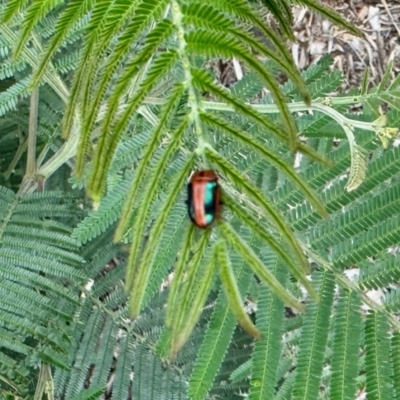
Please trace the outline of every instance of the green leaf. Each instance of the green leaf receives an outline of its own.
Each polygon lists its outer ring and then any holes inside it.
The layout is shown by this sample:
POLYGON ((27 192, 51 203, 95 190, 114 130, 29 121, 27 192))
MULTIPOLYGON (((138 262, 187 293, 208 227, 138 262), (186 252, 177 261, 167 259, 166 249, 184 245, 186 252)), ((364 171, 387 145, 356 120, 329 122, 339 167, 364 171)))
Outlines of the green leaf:
POLYGON ((366 95, 368 92, 369 83, 370 73, 370 69, 371 68, 367 67, 364 72, 361 85, 361 95, 366 95))
POLYGON ((16 46, 14 57, 17 58, 20 56, 23 47, 25 47, 30 35, 32 34, 33 29, 38 22, 40 20, 51 10, 59 5, 63 3, 62 0, 44 0, 39 2, 33 2, 26 11, 22 25, 23 27, 22 31, 19 35, 19 41, 16 46))
POLYGON ((284 301, 288 305, 300 310, 304 310, 304 306, 297 301, 279 282, 269 270, 265 267, 261 261, 253 251, 239 235, 235 231, 229 224, 221 221, 219 227, 225 239, 230 243, 246 262, 253 271, 258 277, 262 281, 269 287, 271 291, 284 301))
POLYGON ((391 341, 391 360, 393 367, 393 372, 392 379, 394 390, 394 395, 395 393, 394 400, 400 400, 400 383, 398 379, 400 372, 400 332, 394 332, 391 341))
MULTIPOLYGON (((143 306, 147 306, 149 302, 159 291, 159 289, 170 270, 172 265, 174 265, 178 253, 183 242, 183 238, 186 232, 187 222, 187 206, 179 202, 175 204, 173 208, 168 214, 168 219, 164 225, 162 235, 156 238, 157 247, 155 253, 153 262, 152 273, 145 294, 143 301, 143 306)), ((145 250, 147 252, 147 246, 145 250)))
MULTIPOLYGON (((249 24, 258 28, 272 44, 280 54, 287 64, 293 67, 287 70, 291 70, 295 73, 297 69, 284 40, 270 27, 262 20, 257 13, 252 10, 246 0, 233 0, 229 1, 218 1, 218 7, 229 12, 249 24)), ((308 91, 302 93, 304 100, 308 104, 310 100, 308 91)), ((215 0, 206 0, 211 1, 215 4, 215 0)), ((299 81, 301 81, 301 77, 299 76, 299 81)))
POLYGON ((353 400, 356 395, 356 380, 358 373, 358 358, 361 327, 360 301, 357 294, 353 292, 341 291, 339 301, 335 311, 334 322, 334 333, 332 361, 331 367, 332 373, 330 388, 330 399, 335 400, 353 400))
POLYGON ((278 108, 285 127, 288 142, 292 149, 296 150, 297 130, 284 97, 275 79, 268 70, 247 51, 246 48, 233 38, 221 33, 213 33, 206 31, 197 31, 188 33, 185 38, 188 51, 206 55, 210 57, 216 57, 220 56, 229 57, 236 57, 246 62, 252 70, 257 71, 264 83, 271 93, 278 108))
POLYGON ((95 400, 99 398, 104 392, 105 388, 104 387, 100 385, 95 385, 97 386, 92 386, 91 388, 83 390, 79 395, 74 397, 72 400, 95 400))
MULTIPOLYGON (((111 3, 111 5, 105 14, 105 18, 100 23, 95 20, 95 24, 89 24, 87 31, 89 38, 94 27, 101 26, 99 32, 95 32, 94 36, 96 40, 96 45, 92 50, 89 59, 85 60, 85 76, 87 80, 83 88, 82 101, 82 105, 83 115, 86 115, 96 74, 100 64, 103 60, 103 57, 107 55, 110 45, 113 40, 138 11, 138 7, 141 1, 135 0, 128 2, 124 0, 116 0, 111 3)), ((92 18, 90 22, 94 22, 92 18)), ((91 128, 87 130, 91 131, 91 128)))
POLYGON ((239 382, 243 380, 248 379, 251 374, 252 368, 252 361, 250 358, 249 360, 242 364, 236 369, 232 372, 229 378, 231 382, 239 382))
MULTIPOLYGON (((170 327, 172 332, 171 333, 173 343, 172 350, 178 342, 174 342, 177 338, 185 319, 187 319, 190 308, 191 308, 192 298, 195 291, 195 285, 202 262, 205 258, 205 254, 210 238, 211 230, 206 230, 205 232, 201 232, 200 237, 196 240, 196 244, 192 250, 193 254, 186 266, 182 274, 177 275, 177 280, 176 285, 180 286, 177 292, 177 296, 173 304, 171 301, 171 309, 167 311, 168 316, 174 316, 168 319, 171 323, 170 327)), ((176 351, 172 352, 176 354, 179 346, 176 346, 176 351)))
MULTIPOLYGON (((136 275, 138 272, 136 262, 139 256, 140 249, 143 239, 143 233, 148 215, 149 210, 157 190, 160 179, 161 181, 162 173, 166 167, 170 157, 175 151, 180 143, 181 137, 187 125, 187 120, 184 121, 174 134, 172 139, 167 146, 157 164, 151 172, 152 174, 145 188, 141 202, 132 229, 134 235, 130 249, 130 254, 128 262, 126 279, 125 284, 127 290, 133 290, 146 275, 144 271, 140 271, 140 275, 136 275)), ((140 308, 140 304, 136 302, 135 304, 131 298, 130 304, 132 315, 138 315, 140 308)), ((149 264, 146 268, 150 268, 149 264)))
MULTIPOLYGON (((120 107, 121 99, 125 94, 130 81, 135 78, 144 64, 150 60, 161 44, 173 31, 173 26, 171 22, 167 20, 162 20, 147 36, 145 44, 133 60, 130 61, 125 67, 124 73, 119 76, 108 101, 109 106, 107 111, 106 118, 107 123, 104 124, 103 133, 112 128, 112 122, 117 113, 118 107, 120 107)), ((89 105, 85 106, 84 113, 85 117, 83 127, 84 132, 91 132, 94 126, 102 100, 106 92, 106 87, 113 75, 113 69, 118 61, 112 60, 106 68, 108 72, 104 72, 100 82, 97 86, 97 90, 93 96, 93 100, 89 105)), ((138 12, 140 19, 144 17, 140 11, 141 9, 139 5, 138 12)), ((78 160, 82 160, 84 155, 78 152, 78 160)), ((76 167, 78 173, 81 169, 81 165, 76 167)), ((143 23, 148 19, 144 19, 143 23)))
MULTIPOLYGON (((77 118, 77 104, 82 104, 82 93, 81 89, 85 87, 85 80, 88 79, 90 83, 91 78, 87 76, 89 63, 91 59, 92 52, 95 48, 98 38, 104 25, 104 21, 113 3, 112 0, 102 0, 100 1, 94 2, 94 7, 91 11, 91 17, 87 32, 85 43, 85 47, 83 50, 78 68, 74 75, 72 87, 70 91, 70 97, 64 114, 62 126, 63 126, 63 134, 65 138, 69 137, 75 118, 77 118)), ((89 142, 87 138, 92 133, 82 131, 80 139, 81 143, 86 144, 89 142)), ((86 145, 83 150, 87 152, 86 145)), ((83 11, 81 8, 79 11, 83 11)))
POLYGON ((227 249, 222 241, 216 245, 216 254, 219 266, 219 272, 222 285, 223 288, 231 309, 241 327, 251 335, 256 338, 260 338, 260 332, 254 325, 250 319, 244 308, 242 300, 228 256, 227 249))
POLYGON ((289 373, 277 392, 274 398, 274 400, 285 400, 292 399, 292 389, 294 385, 296 376, 296 372, 294 371, 290 373, 289 373))
MULTIPOLYGON (((203 399, 207 394, 216 376, 232 338, 237 322, 228 305, 223 291, 220 290, 219 295, 202 343, 198 352, 189 383, 188 393, 192 399, 203 399)), ((251 276, 250 272, 243 261, 234 254, 231 254, 231 260, 241 296, 244 297, 250 282, 251 276)), ((245 232, 240 232, 251 243, 254 239, 245 232)))
POLYGON ((28 2, 28 0, 9 0, 5 5, 5 6, 2 11, 1 15, 1 19, 3 23, 6 23, 18 13, 21 12, 28 2))
POLYGON ((313 278, 319 287, 320 297, 320 301, 317 305, 314 301, 307 301, 307 310, 304 319, 300 340, 297 361, 296 376, 293 391, 293 400, 308 399, 314 399, 318 397, 320 382, 324 361, 324 356, 328 338, 331 309, 333 301, 334 289, 334 280, 331 272, 325 271, 313 273, 313 278))
POLYGON ((328 218, 329 214, 326 212, 325 207, 305 181, 301 178, 291 166, 287 164, 278 156, 272 151, 268 149, 249 135, 210 113, 202 113, 201 118, 204 122, 229 134, 254 150, 258 152, 272 163, 281 171, 285 173, 289 178, 301 191, 305 196, 313 205, 316 211, 323 217, 328 218))
POLYGON ((57 21, 55 27, 55 31, 48 44, 45 49, 45 53, 42 57, 38 66, 35 70, 32 82, 33 87, 37 86, 48 66, 51 59, 63 42, 65 38, 76 22, 94 6, 94 0, 71 0, 57 21))
MULTIPOLYGON (((151 88, 156 84, 157 80, 172 68, 176 61, 178 56, 177 52, 172 50, 167 52, 162 53, 159 57, 153 64, 146 77, 140 86, 136 95, 132 99, 128 101, 127 107, 122 115, 116 123, 115 128, 110 132, 103 129, 103 133, 99 141, 92 168, 92 173, 89 181, 89 185, 88 189, 93 199, 98 201, 102 193, 104 186, 107 172, 119 140, 130 119, 139 106, 141 102, 151 88)), ((102 128, 107 126, 107 117, 102 128)))
MULTIPOLYGON (((121 340, 115 373, 115 380, 113 384, 113 396, 116 399, 123 399, 127 398, 130 392, 131 388, 131 383, 132 365, 136 358, 135 355, 135 351, 133 343, 133 332, 129 333, 121 340)), ((138 374, 133 376, 135 379, 139 378, 141 369, 143 368, 137 369, 138 374)))
MULTIPOLYGON (((214 276, 215 258, 215 254, 207 261, 205 266, 199 270, 201 266, 202 257, 204 250, 200 244, 197 249, 192 261, 188 266, 187 270, 187 280, 182 289, 182 293, 179 300, 179 305, 173 312, 174 316, 171 337, 171 348, 170 357, 174 358, 176 354, 187 340, 199 318, 201 312, 204 306, 212 284, 214 276), (200 282, 196 285, 196 281, 200 282)), ((200 240, 205 242, 206 246, 210 237, 208 234, 204 233, 200 240)))
MULTIPOLYGON (((282 130, 261 114, 249 105, 237 98, 224 88, 214 83, 212 78, 207 72, 200 70, 192 69, 191 73, 194 85, 201 90, 210 92, 225 102, 235 110, 259 124, 267 130, 277 136, 283 143, 288 143, 287 135, 282 130)), ((331 161, 324 156, 300 142, 297 142, 297 149, 304 154, 327 165, 332 165, 331 161)))
POLYGON ((135 267, 137 273, 131 290, 132 292, 132 301, 135 305, 135 310, 140 310, 143 301, 146 295, 147 286, 152 274, 154 257, 155 257, 157 251, 157 247, 159 243, 159 239, 165 226, 166 221, 183 184, 189 174, 193 161, 193 156, 186 163, 178 175, 172 182, 171 189, 168 194, 159 213, 158 217, 155 221, 150 231, 149 238, 146 244, 142 255, 139 262, 135 267))
POLYGON ((132 178, 130 176, 120 183, 117 188, 110 192, 107 196, 103 198, 97 210, 92 210, 87 217, 80 222, 75 228, 71 236, 81 244, 84 244, 96 237, 101 233, 106 231, 120 216, 124 202, 130 186, 132 178))
POLYGON ((175 86, 161 112, 158 124, 147 143, 147 144, 135 173, 123 210, 120 223, 115 234, 115 241, 121 240, 127 228, 136 202, 139 189, 145 175, 145 171, 151 159, 159 145, 172 109, 175 107, 177 102, 181 99, 184 89, 181 84, 175 86))
POLYGON ((274 61, 286 72, 296 85, 305 98, 309 97, 307 89, 293 61, 283 57, 281 54, 276 52, 258 40, 236 25, 226 16, 212 5, 194 2, 188 5, 183 5, 182 9, 184 21, 193 25, 225 34, 228 32, 235 37, 270 59, 274 61))
POLYGON ((209 92, 217 96, 222 100, 230 105, 233 109, 263 126, 269 131, 278 137, 281 141, 287 142, 288 140, 286 134, 269 120, 255 110, 253 108, 234 96, 226 89, 214 83, 210 75, 206 71, 192 69, 191 72, 194 84, 198 89, 209 92))
POLYGON ((244 207, 237 204, 235 202, 226 192, 223 198, 225 203, 240 220, 247 224, 260 238, 264 240, 275 253, 280 257, 294 277, 299 281, 314 298, 318 297, 313 287, 302 269, 299 269, 294 260, 274 237, 267 232, 265 228, 249 213, 248 213, 244 207))
POLYGON ((391 77, 391 75, 393 67, 393 61, 390 61, 386 68, 383 76, 379 85, 376 90, 377 93, 384 91, 386 86, 388 82, 391 77))
POLYGON ((294 235, 281 216, 269 201, 267 201, 261 191, 246 179, 243 176, 234 166, 230 164, 216 152, 208 147, 206 150, 206 154, 209 159, 218 166, 227 177, 229 179, 242 189, 251 198, 255 200, 268 218, 270 218, 278 231, 291 247, 301 263, 301 265, 305 272, 308 272, 309 268, 308 263, 294 235))
POLYGON ((359 286, 366 289, 372 289, 379 290, 380 287, 388 287, 389 285, 398 281, 400 276, 400 264, 398 256, 394 257, 391 253, 386 257, 380 257, 379 263, 373 262, 374 263, 367 262, 360 270, 360 274, 358 282, 359 286))
POLYGON ((393 390, 391 380, 392 372, 389 357, 390 344, 388 334, 388 326, 387 321, 383 315, 371 310, 366 317, 365 332, 365 349, 366 355, 365 359, 366 381, 366 392, 369 399, 374 400, 378 399, 381 400, 393 398, 393 390))
POLYGON ((185 235, 185 239, 182 245, 174 270, 174 277, 171 284, 170 291, 168 298, 166 320, 165 324, 166 324, 167 329, 173 325, 175 316, 173 312, 177 307, 179 297, 179 293, 180 285, 184 277, 185 268, 187 260, 188 260, 190 251, 192 247, 192 244, 195 233, 195 226, 191 224, 188 229, 188 233, 185 235))
MULTIPOLYGON (((140 344, 137 348, 135 356, 133 380, 131 392, 132 398, 143 400, 172 400, 170 399, 184 400, 188 398, 186 392, 187 382, 184 374, 180 373, 176 368, 166 368, 162 361, 159 357, 152 352, 146 345, 140 344)), ((129 397, 128 395, 119 399, 125 399, 129 397)))
MULTIPOLYGON (((249 400, 265 399, 273 398, 274 393, 274 389, 277 383, 277 374, 278 366, 281 356, 281 344, 283 327, 284 307, 282 301, 276 296, 271 293, 265 286, 261 286, 260 288, 257 306, 257 321, 256 325, 263 337, 255 343, 252 358, 252 363, 251 386, 249 396, 249 400)), ((284 287, 287 275, 282 267, 276 261, 274 271, 275 275, 278 280, 284 287)))

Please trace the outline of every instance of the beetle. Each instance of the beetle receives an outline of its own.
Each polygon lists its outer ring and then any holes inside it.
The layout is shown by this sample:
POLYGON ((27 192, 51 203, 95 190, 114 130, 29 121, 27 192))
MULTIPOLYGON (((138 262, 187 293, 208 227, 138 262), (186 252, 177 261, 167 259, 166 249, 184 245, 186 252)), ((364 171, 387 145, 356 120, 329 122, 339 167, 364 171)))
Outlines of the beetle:
POLYGON ((188 208, 188 214, 192 222, 198 227, 202 229, 206 229, 220 216, 221 208, 221 189, 218 181, 218 177, 214 171, 210 170, 200 170, 193 173, 189 179, 189 182, 187 186, 188 192, 187 206, 188 208))

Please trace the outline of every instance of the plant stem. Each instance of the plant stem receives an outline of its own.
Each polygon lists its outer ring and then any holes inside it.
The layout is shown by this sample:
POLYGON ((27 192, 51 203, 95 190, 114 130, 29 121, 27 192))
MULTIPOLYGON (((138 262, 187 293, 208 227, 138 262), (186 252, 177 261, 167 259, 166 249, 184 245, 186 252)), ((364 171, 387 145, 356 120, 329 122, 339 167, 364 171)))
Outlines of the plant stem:
POLYGON ((18 193, 20 195, 29 193, 36 189, 37 186, 35 182, 36 180, 36 153, 37 135, 38 115, 39 93, 39 87, 33 89, 30 100, 29 128, 28 139, 27 162, 26 171, 20 187, 18 193))
POLYGON ((41 400, 45 393, 48 400, 54 400, 54 384, 52 376, 50 365, 46 363, 41 361, 39 369, 39 375, 35 393, 33 400, 41 400))
POLYGON ((15 167, 18 163, 22 156, 25 152, 28 146, 28 139, 24 139, 20 141, 19 146, 12 160, 7 169, 3 174, 3 175, 7 181, 10 177, 15 167))
MULTIPOLYGON (((367 122, 350 119, 346 117, 327 104, 330 101, 322 99, 320 100, 315 100, 311 102, 310 106, 308 106, 302 102, 294 103, 288 103, 288 107, 291 112, 301 112, 313 110, 323 113, 329 116, 341 125, 351 126, 365 130, 376 131, 377 127, 373 122, 367 122)), ((203 102, 203 108, 220 111, 228 111, 235 112, 235 110, 225 103, 215 102, 203 102)), ((279 113, 278 109, 275 105, 249 104, 254 109, 263 114, 275 114, 279 113)))
POLYGON ((34 178, 36 171, 36 151, 37 137, 38 115, 39 93, 39 89, 37 86, 31 93, 30 105, 29 124, 28 145, 26 174, 24 175, 28 178, 34 178))
POLYGON ((190 61, 186 51, 186 42, 184 37, 185 33, 182 21, 183 14, 177 1, 173 0, 171 6, 172 19, 177 29, 178 45, 178 49, 181 59, 185 75, 186 85, 188 89, 188 103, 191 109, 190 117, 195 126, 195 130, 198 140, 198 144, 197 153, 203 155, 207 141, 205 137, 199 115, 199 103, 195 88, 192 83, 192 76, 190 67, 191 67, 190 61))
POLYGON ((76 125, 72 130, 68 138, 57 153, 56 153, 42 166, 38 169, 37 174, 47 178, 55 172, 59 168, 70 159, 76 155, 78 145, 79 141, 79 134, 80 130, 76 125))
MULTIPOLYGON (((303 102, 298 102, 288 103, 288 107, 291 112, 318 111, 329 116, 341 125, 377 132, 380 127, 379 125, 373 122, 369 122, 354 120, 346 117, 332 107, 336 105, 348 105, 357 104, 368 98, 372 98, 373 94, 369 95, 340 97, 336 98, 320 98, 313 100, 309 107, 303 102)), ((202 101, 202 109, 209 110, 231 112, 236 112, 232 107, 222 102, 202 101)), ((250 106, 262 114, 278 114, 279 112, 278 107, 273 104, 263 105, 265 104, 256 104, 246 103, 250 106)), ((164 99, 151 97, 149 97, 144 100, 144 104, 160 105, 164 103, 164 99)))

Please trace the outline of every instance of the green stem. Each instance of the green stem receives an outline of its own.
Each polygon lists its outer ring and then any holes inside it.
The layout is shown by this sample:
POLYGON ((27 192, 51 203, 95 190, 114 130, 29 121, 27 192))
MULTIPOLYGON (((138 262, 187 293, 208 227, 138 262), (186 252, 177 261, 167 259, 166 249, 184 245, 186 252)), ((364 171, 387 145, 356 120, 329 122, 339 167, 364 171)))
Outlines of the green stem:
POLYGON ((27 163, 25 175, 23 179, 20 187, 18 193, 20 195, 31 193, 36 187, 35 180, 36 182, 36 152, 37 134, 38 116, 39 94, 39 89, 38 87, 32 90, 30 101, 29 128, 27 143, 28 150, 27 153, 27 163))
MULTIPOLYGON (((373 97, 372 93, 371 95, 357 96, 351 96, 335 98, 319 98, 311 102, 310 106, 308 106, 303 102, 288 103, 288 107, 291 112, 301 112, 313 110, 317 111, 329 116, 342 126, 345 126, 351 129, 356 128, 377 132, 383 128, 376 122, 369 122, 354 120, 346 117, 332 107, 332 106, 343 105, 350 105, 359 103, 368 98, 373 97)), ((203 109, 207 110, 231 112, 236 112, 232 107, 222 102, 202 101, 201 105, 203 109)), ((279 112, 278 107, 273 104, 263 105, 265 104, 254 104, 246 103, 254 109, 263 114, 278 114, 279 112)), ((151 97, 149 97, 144 100, 144 104, 160 105, 164 103, 164 99, 151 97)), ((197 104, 196 104, 196 111, 198 117, 197 104)))
POLYGON ((35 176, 36 170, 36 152, 37 136, 38 116, 39 94, 39 87, 33 89, 31 96, 30 103, 29 125, 28 144, 27 160, 26 175, 27 178, 31 178, 35 176))
POLYGON ((13 158, 7 169, 3 174, 4 178, 7 180, 9 179, 14 169, 18 163, 22 156, 24 154, 28 147, 28 140, 26 139, 22 139, 24 140, 20 141, 18 149, 13 158))
POLYGON ((51 369, 49 365, 43 362, 41 362, 39 369, 39 375, 35 393, 33 400, 41 400, 45 393, 48 400, 54 400, 54 384, 51 369))
MULTIPOLYGON (((333 108, 325 104, 327 102, 323 100, 315 100, 308 106, 302 102, 294 103, 288 103, 288 107, 291 112, 301 112, 313 110, 321 112, 329 116, 341 125, 351 126, 365 130, 376 131, 378 127, 374 123, 350 119, 344 116, 333 108)), ((227 111, 236 112, 230 106, 224 103, 216 102, 203 102, 203 108, 218 111, 227 111)), ((275 114, 280 113, 276 105, 248 104, 254 109, 263 114, 275 114)))
MULTIPOLYGON (((42 176, 46 178, 46 179, 50 176, 59 168, 70 159, 76 155, 78 145, 79 141, 79 136, 80 130, 77 126, 72 130, 70 135, 66 141, 57 153, 52 156, 45 164, 38 169, 37 174, 42 176)), ((78 120, 78 118, 75 119, 78 120)))
POLYGON ((205 147, 208 142, 203 131, 199 115, 200 103, 198 100, 195 88, 192 83, 192 77, 190 68, 191 64, 186 51, 186 42, 184 37, 185 31, 182 22, 183 15, 178 2, 174 0, 171 4, 172 19, 177 29, 178 45, 178 49, 181 59, 185 75, 186 85, 188 89, 188 103, 191 109, 190 118, 192 123, 194 121, 195 130, 198 140, 198 146, 196 150, 197 154, 203 155, 205 147))

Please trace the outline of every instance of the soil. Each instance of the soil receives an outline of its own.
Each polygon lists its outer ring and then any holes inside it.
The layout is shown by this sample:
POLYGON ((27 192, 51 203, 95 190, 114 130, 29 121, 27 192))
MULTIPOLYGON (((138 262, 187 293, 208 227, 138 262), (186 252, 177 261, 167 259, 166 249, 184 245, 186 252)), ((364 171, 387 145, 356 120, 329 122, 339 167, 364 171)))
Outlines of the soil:
POLYGON ((370 67, 370 78, 373 83, 377 84, 381 79, 389 63, 393 61, 392 80, 400 72, 400 0, 322 0, 323 4, 332 7, 350 22, 357 26, 363 33, 362 37, 357 37, 337 27, 317 14, 309 12, 305 7, 294 7, 294 31, 298 42, 291 44, 292 54, 299 68, 303 69, 313 64, 326 53, 331 54, 334 59, 334 66, 342 70, 346 78, 343 89, 359 86, 365 68, 370 67))

